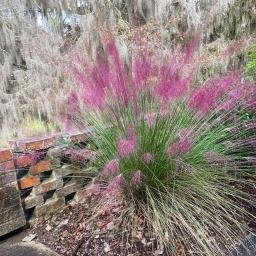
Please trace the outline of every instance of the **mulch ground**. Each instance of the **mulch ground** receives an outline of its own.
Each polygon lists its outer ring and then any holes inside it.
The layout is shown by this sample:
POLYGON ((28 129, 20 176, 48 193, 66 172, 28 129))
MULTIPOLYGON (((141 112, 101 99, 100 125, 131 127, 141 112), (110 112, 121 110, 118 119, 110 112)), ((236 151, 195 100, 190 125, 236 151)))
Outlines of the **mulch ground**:
MULTIPOLYGON (((44 219, 39 220, 33 227, 31 232, 37 235, 36 240, 44 244, 59 254, 65 256, 100 256, 104 255, 115 256, 155 256, 160 255, 167 256, 169 255, 158 242, 158 240, 148 229, 142 214, 133 214, 133 223, 122 222, 124 216, 127 216, 125 202, 120 196, 112 197, 114 196, 107 197, 105 192, 100 189, 97 185, 90 185, 84 192, 82 199, 79 203, 72 202, 63 210, 55 214, 44 219)), ((182 256, 187 255, 181 246, 176 254, 182 256)), ((245 222, 254 229, 256 227, 256 223, 248 221, 245 222)), ((247 209, 254 213, 256 209, 247 209)))
POLYGON ((64 210, 37 223, 32 230, 37 236, 37 240, 49 247, 61 255, 66 256, 99 256, 103 255, 116 256, 143 256, 168 255, 157 242, 157 238, 151 236, 145 224, 142 216, 134 216, 133 228, 127 223, 122 223, 121 215, 123 214, 125 209, 123 201, 120 199, 109 203, 107 199, 105 204, 99 204, 104 207, 99 208, 97 203, 103 200, 104 195, 92 186, 85 191, 83 201, 75 204, 68 205, 64 210))

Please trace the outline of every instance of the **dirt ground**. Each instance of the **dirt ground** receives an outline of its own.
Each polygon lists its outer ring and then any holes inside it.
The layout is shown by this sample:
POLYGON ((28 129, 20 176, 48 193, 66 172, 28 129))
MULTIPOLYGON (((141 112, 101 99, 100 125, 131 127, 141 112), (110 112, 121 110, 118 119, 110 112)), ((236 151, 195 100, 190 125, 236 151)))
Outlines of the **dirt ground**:
POLYGON ((122 222, 121 214, 124 214, 125 207, 121 199, 107 204, 103 208, 99 208, 97 203, 101 200, 102 194, 90 187, 85 193, 84 201, 67 206, 64 210, 37 223, 31 231, 37 235, 36 240, 44 244, 61 255, 66 256, 99 256, 103 255, 116 256, 141 256, 168 255, 159 244, 156 238, 151 235, 150 236, 142 216, 134 216, 136 226, 132 227, 122 222))

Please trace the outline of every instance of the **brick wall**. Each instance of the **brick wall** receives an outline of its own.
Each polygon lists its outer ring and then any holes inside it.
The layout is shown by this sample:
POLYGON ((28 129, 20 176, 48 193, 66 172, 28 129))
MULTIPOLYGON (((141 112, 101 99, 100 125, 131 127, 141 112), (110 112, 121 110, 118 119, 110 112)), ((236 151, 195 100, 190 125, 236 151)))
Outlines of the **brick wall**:
POLYGON ((2 149, 0 152, 0 236, 4 235, 20 227, 25 225, 25 219, 22 208, 21 204, 21 200, 17 188, 17 182, 15 169, 13 159, 13 155, 11 150, 7 149, 2 149))
POLYGON ((83 147, 87 146, 92 133, 89 130, 84 133, 74 133, 29 139, 28 140, 14 141, 10 142, 11 149, 4 149, 0 150, 0 236, 4 235, 25 225, 27 222, 32 223, 37 218, 58 211, 62 208, 71 200, 79 200, 83 186, 81 176, 86 175, 81 169, 85 170, 95 157, 95 153, 88 149, 81 149, 73 146, 83 142, 83 147), (70 158, 74 157, 84 164, 79 165, 70 160, 70 158))

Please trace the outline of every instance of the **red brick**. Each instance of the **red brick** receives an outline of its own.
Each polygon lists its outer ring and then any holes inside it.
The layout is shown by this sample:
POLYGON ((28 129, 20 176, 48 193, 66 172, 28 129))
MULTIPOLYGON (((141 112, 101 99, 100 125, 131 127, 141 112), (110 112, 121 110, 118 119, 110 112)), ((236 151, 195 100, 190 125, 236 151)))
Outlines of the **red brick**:
POLYGON ((42 161, 41 161, 35 165, 31 167, 30 173, 33 175, 43 172, 48 171, 52 169, 52 164, 51 160, 44 160, 42 161))
POLYGON ((15 169, 14 164, 15 163, 11 160, 12 161, 3 162, 5 163, 0 163, 0 173, 1 171, 14 170, 15 169))
POLYGON ((2 163, 12 159, 12 153, 10 149, 0 149, 0 163, 2 163))
POLYGON ((36 163, 37 161, 34 155, 32 154, 16 154, 14 157, 14 163, 16 168, 20 168, 30 166, 36 163))
POLYGON ((52 135, 54 136, 42 137, 37 137, 25 140, 17 141, 16 140, 16 144, 14 144, 12 143, 17 151, 33 151, 48 148, 54 145, 54 143, 58 140, 59 136, 60 135, 52 135))
POLYGON ((30 176, 32 177, 27 176, 19 180, 18 181, 18 188, 21 189, 29 188, 40 184, 40 178, 37 176, 30 176))
POLYGON ((87 149, 68 149, 63 152, 63 156, 64 156, 69 159, 73 161, 83 162, 87 162, 89 160, 94 160, 95 158, 95 151, 94 151, 87 149))

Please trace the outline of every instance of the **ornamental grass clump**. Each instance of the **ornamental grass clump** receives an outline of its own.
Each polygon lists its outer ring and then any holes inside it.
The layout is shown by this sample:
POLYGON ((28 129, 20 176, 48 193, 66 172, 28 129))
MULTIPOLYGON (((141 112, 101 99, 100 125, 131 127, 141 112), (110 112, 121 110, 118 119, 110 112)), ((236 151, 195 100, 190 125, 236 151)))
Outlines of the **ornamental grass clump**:
POLYGON ((72 115, 80 124, 82 119, 89 125, 93 125, 95 129, 94 143, 98 153, 96 163, 99 179, 107 181, 106 194, 117 190, 123 194, 131 213, 142 212, 151 230, 165 246, 171 255, 177 255, 177 247, 183 245, 188 255, 226 255, 251 231, 248 224, 254 220, 256 198, 253 193, 255 184, 255 151, 256 147, 255 120, 241 121, 240 111, 254 112, 256 105, 256 87, 242 79, 239 71, 234 71, 208 79, 204 84, 197 84, 196 44, 191 44, 167 57, 154 56, 146 50, 141 54, 133 54, 129 67, 125 65, 119 54, 115 42, 111 41, 105 46, 105 54, 98 57, 98 62, 94 65, 75 59, 71 68, 73 77, 77 83, 77 87, 72 93, 72 115))

